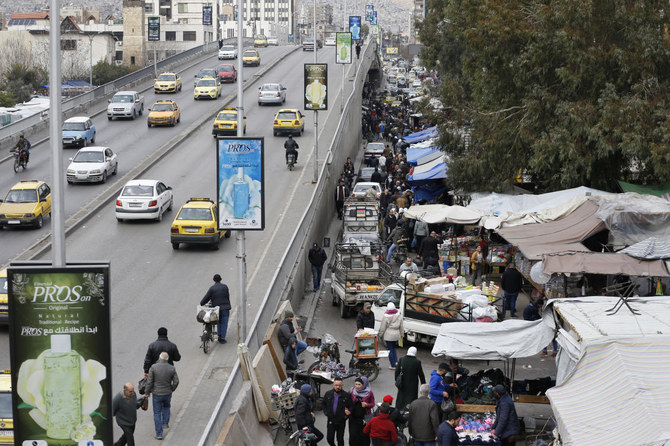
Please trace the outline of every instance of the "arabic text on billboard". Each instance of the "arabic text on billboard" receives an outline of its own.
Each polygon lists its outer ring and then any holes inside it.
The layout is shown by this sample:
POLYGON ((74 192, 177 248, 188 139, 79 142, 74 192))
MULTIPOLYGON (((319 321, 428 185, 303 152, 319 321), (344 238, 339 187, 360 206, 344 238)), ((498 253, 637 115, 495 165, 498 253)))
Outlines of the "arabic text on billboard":
POLYGON ((219 228, 229 230, 264 230, 264 173, 263 156, 264 138, 228 138, 216 140, 217 160, 217 187, 219 228))
POLYGON ((109 292, 109 265, 97 263, 55 268, 44 265, 11 265, 8 269, 10 330, 10 348, 13 396, 14 440, 16 445, 89 445, 100 446, 112 444, 112 409, 109 292))
POLYGON ((304 103, 304 108, 307 110, 327 110, 328 101, 327 100, 327 64, 304 64, 304 86, 305 90, 304 103))
POLYGON ((160 17, 148 17, 148 41, 160 41, 160 17))

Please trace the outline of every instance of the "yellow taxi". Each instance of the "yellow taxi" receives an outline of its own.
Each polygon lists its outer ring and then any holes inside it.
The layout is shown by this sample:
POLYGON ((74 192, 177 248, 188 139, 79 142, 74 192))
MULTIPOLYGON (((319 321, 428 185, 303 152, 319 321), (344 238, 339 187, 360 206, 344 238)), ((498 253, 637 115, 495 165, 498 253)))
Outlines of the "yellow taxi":
MULTIPOLYGON (((212 133, 214 138, 221 135, 237 136, 237 127, 238 111, 234 108, 224 108, 218 113, 213 125, 212 133)), ((246 134, 246 117, 245 115, 244 120, 243 134, 246 134)))
POLYGON ((170 239, 173 249, 178 250, 181 243, 198 244, 205 244, 209 245, 214 249, 218 249, 220 238, 230 238, 230 232, 227 230, 220 230, 218 227, 218 205, 208 198, 190 198, 179 210, 171 226, 171 232, 170 239))
POLYGON ((198 80, 194 89, 194 100, 204 98, 217 99, 221 94, 221 85, 218 78, 208 77, 204 77, 198 80))
POLYGON ((26 226, 32 226, 40 229, 43 225, 44 217, 51 214, 51 189, 44 181, 32 180, 27 181, 22 181, 14 185, 9 191, 4 199, 0 201, 0 229, 5 227, 26 226))
POLYGON ((298 109, 280 109, 275 115, 273 123, 273 135, 277 136, 281 134, 290 134, 301 135, 304 130, 304 116, 298 109))
POLYGON ((268 45, 268 41, 266 36, 264 35, 257 35, 254 39, 254 47, 267 47, 268 45))
POLYGON ((390 104, 397 99, 393 96, 389 95, 384 98, 384 103, 389 104, 390 104))
POLYGON ((251 49, 247 49, 249 50, 245 50, 242 57, 244 66, 259 66, 261 61, 260 56, 257 50, 251 49))
MULTIPOLYGON (((0 272, 0 324, 4 325, 8 325, 8 288, 7 273, 7 269, 2 269, 0 272)), ((1 433, 0 438, 1 440, 1 433)))
POLYGON ((177 74, 168 72, 160 74, 155 80, 154 87, 154 93, 175 93, 182 90, 182 82, 181 77, 177 74))
POLYGON ((13 419, 11 383, 11 373, 9 370, 0 371, 0 445, 14 445, 13 419))
POLYGON ((180 110, 175 101, 169 100, 158 101, 149 109, 149 113, 147 119, 147 123, 148 127, 157 126, 175 126, 180 120, 180 110))
POLYGON ((402 102, 398 100, 394 100, 391 104, 391 107, 394 108, 400 107, 402 104, 402 102))

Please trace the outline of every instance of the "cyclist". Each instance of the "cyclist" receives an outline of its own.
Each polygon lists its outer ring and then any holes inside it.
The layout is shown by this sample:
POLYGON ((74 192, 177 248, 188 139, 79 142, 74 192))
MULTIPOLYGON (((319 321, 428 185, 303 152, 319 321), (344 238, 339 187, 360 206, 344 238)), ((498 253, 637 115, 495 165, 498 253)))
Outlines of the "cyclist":
POLYGON ((297 149, 300 148, 298 144, 293 138, 290 134, 286 142, 284 143, 284 147, 286 151, 285 156, 286 160, 286 164, 288 164, 288 155, 290 154, 294 154, 295 158, 295 162, 297 165, 298 157, 298 153, 297 149))

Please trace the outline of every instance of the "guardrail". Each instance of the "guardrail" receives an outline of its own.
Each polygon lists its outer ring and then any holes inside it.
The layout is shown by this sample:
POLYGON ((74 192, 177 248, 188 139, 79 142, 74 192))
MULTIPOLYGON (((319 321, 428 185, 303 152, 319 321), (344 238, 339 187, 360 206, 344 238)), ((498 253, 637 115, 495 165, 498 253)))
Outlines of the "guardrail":
MULTIPOLYGON (((246 343, 249 350, 249 355, 252 359, 263 344, 263 340, 267 329, 270 325, 282 299, 288 294, 292 276, 303 263, 306 241, 317 239, 312 235, 319 218, 324 219, 322 227, 327 227, 334 207, 332 178, 338 173, 332 163, 336 161, 335 167, 344 162, 351 152, 359 149, 361 130, 360 113, 355 112, 360 110, 362 99, 362 90, 367 72, 376 58, 376 43, 367 43, 361 55, 362 59, 353 82, 354 86, 338 122, 338 128, 327 153, 319 175, 319 179, 311 199, 289 243, 288 248, 274 272, 272 281, 264 297, 259 310, 247 336, 246 343)), ((198 443, 198 446, 214 445, 229 415, 237 391, 242 388, 243 379, 238 359, 230 374, 224 389, 198 443)))
MULTIPOLYGON (((154 66, 152 64, 113 81, 95 88, 87 92, 64 101, 62 105, 62 112, 64 116, 71 110, 88 105, 106 98, 116 92, 154 78, 154 66)), ((8 140, 13 141, 17 139, 19 134, 25 133, 30 134, 28 130, 48 123, 48 110, 47 113, 39 113, 11 123, 0 128, 0 143, 8 140)), ((218 51, 218 45, 213 42, 205 45, 198 46, 174 55, 157 62, 157 69, 160 73, 164 68, 170 68, 197 57, 204 53, 208 53, 218 51)), ((236 43, 237 38, 224 39, 224 43, 236 43)), ((247 38, 244 43, 248 44, 252 40, 247 38)))

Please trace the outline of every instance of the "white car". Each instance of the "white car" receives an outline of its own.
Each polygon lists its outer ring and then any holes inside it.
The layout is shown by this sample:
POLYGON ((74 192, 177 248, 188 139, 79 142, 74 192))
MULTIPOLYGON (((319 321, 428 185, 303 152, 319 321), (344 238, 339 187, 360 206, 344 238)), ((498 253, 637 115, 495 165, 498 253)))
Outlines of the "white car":
POLYGON ((238 55, 238 51, 237 50, 234 46, 230 45, 223 45, 220 49, 218 53, 218 58, 219 60, 228 59, 237 59, 238 55))
POLYGON ((69 159, 70 163, 66 171, 67 182, 71 184, 78 182, 96 182, 105 183, 109 175, 116 175, 118 168, 118 164, 117 155, 108 147, 98 147, 92 146, 80 149, 74 157, 69 159))
POLYGON ((286 99, 286 87, 285 87, 278 83, 267 83, 259 87, 258 96, 258 105, 271 104, 283 104, 286 99))
POLYGON ((325 39, 324 45, 329 46, 335 46, 336 44, 336 39, 334 36, 330 36, 325 39))
POLYGON ((268 35, 267 40, 268 45, 277 46, 278 46, 278 38, 274 36, 269 36, 268 35))
POLYGON ((147 179, 135 179, 127 182, 116 200, 115 214, 118 221, 142 219, 154 219, 160 222, 164 213, 171 210, 173 206, 173 197, 172 188, 160 181, 147 179))
POLYGON ((369 189, 374 189, 377 195, 377 199, 381 197, 381 187, 379 183, 373 182, 358 182, 354 187, 351 193, 351 197, 364 197, 369 189))
POLYGON ((422 83, 420 79, 415 79, 412 83, 412 87, 414 88, 418 88, 422 87, 422 83))

